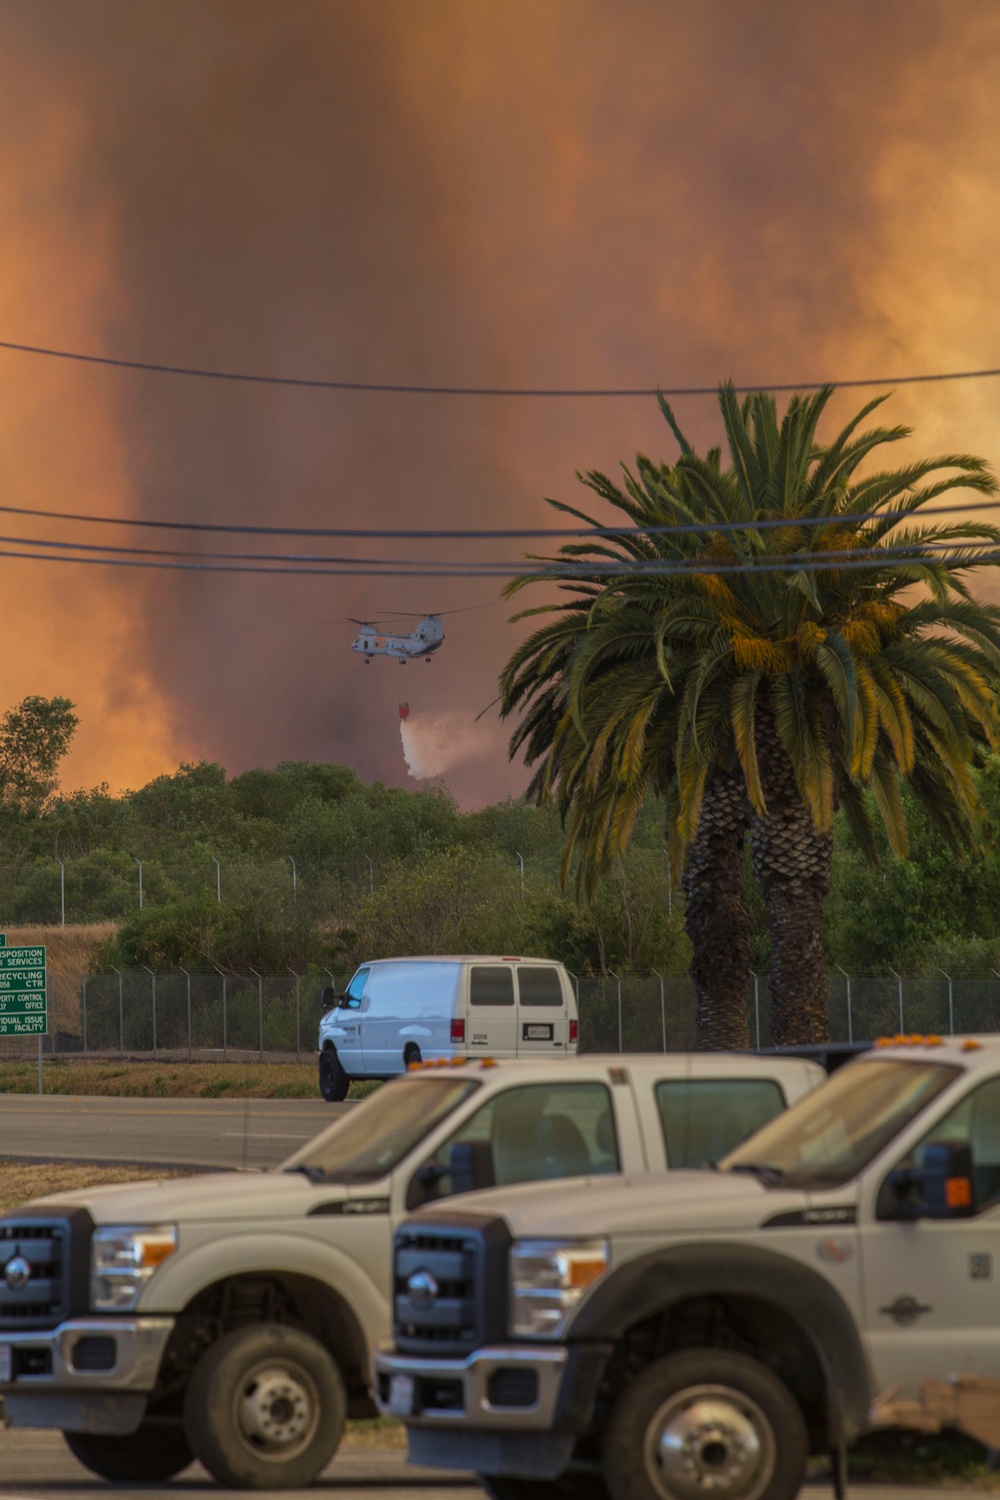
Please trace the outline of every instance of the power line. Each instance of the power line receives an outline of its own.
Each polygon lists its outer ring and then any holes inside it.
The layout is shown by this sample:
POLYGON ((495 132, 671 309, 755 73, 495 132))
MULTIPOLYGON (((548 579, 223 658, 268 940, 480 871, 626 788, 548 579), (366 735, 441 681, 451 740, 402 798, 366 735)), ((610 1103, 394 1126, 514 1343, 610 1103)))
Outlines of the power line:
POLYGON ((130 557, 84 556, 0 549, 0 557, 53 563, 160 570, 298 577, 479 578, 509 579, 511 575, 547 581, 656 576, 753 574, 841 571, 854 568, 916 567, 941 562, 954 562, 965 568, 1000 564, 1000 550, 969 557, 957 550, 949 555, 931 555, 907 547, 899 549, 900 555, 890 554, 888 549, 878 549, 859 557, 856 552, 795 555, 784 561, 767 560, 750 564, 718 563, 708 559, 657 562, 632 567, 626 562, 557 564, 550 567, 468 566, 442 568, 440 564, 399 563, 362 567, 257 565, 238 563, 151 560, 130 557))
POLYGON ((909 510, 872 511, 856 515, 822 516, 685 523, 645 527, 627 525, 596 527, 472 530, 324 528, 262 526, 220 522, 214 523, 97 515, 0 504, 0 513, 81 523, 217 534, 308 537, 348 540, 538 540, 568 538, 610 538, 642 536, 694 535, 709 532, 747 532, 882 522, 994 510, 1000 507, 1000 500, 992 499, 909 510))
MULTIPOLYGON (((369 382, 272 375, 184 366, 92 354, 0 340, 1 349, 73 362, 144 372, 268 386, 291 387, 371 394, 509 398, 649 398, 659 394, 672 397, 716 396, 719 386, 585 388, 581 387, 495 387, 369 382)), ((844 389, 924 384, 1000 377, 1000 367, 906 375, 776 383, 756 382, 735 384, 734 389, 742 393, 757 390, 785 393, 831 388, 844 389)))
MULTIPOLYGON (((358 573, 369 567, 441 569, 444 577, 469 566, 461 559, 416 560, 409 558, 338 556, 315 554, 277 554, 234 552, 203 552, 181 549, 164 549, 0 535, 0 544, 19 547, 38 547, 49 551, 99 554, 99 558, 126 557, 184 559, 205 562, 339 566, 358 573)), ((585 572, 626 573, 656 573, 665 565, 680 571, 705 572, 707 559, 697 555, 674 558, 612 558, 604 560, 541 558, 529 556, 519 559, 486 559, 480 564, 499 576, 519 575, 532 570, 525 565, 538 560, 562 568, 570 566, 585 572)), ((803 558, 839 558, 865 555, 888 559, 897 555, 923 555, 954 551, 959 542, 955 539, 937 542, 916 540, 896 545, 875 544, 823 550, 815 553, 785 552, 762 554, 746 566, 753 567, 759 561, 796 567, 803 558)), ((997 547, 996 537, 967 537, 960 542, 963 549, 997 547)), ((409 611, 382 618, 418 618, 417 613, 409 611)))

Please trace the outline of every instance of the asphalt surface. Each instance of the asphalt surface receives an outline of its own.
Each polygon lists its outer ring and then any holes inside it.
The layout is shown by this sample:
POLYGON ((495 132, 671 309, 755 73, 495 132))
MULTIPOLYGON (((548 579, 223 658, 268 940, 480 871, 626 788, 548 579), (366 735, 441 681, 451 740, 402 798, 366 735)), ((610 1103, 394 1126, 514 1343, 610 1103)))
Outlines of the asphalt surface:
POLYGON ((151 1099, 60 1096, 0 1095, 0 1159, 68 1160, 228 1168, 277 1166, 352 1105, 303 1100, 151 1099))
MULTIPOLYGON (((197 1463, 167 1486, 111 1486, 97 1478, 73 1458, 59 1433, 36 1430, 0 1430, 0 1494, 30 1500, 95 1500, 112 1494, 116 1500, 146 1500, 153 1490, 178 1497, 202 1495, 246 1500, 247 1491, 222 1491, 197 1463)), ((400 1500, 441 1495, 447 1500, 483 1500, 483 1492, 471 1476, 412 1469, 405 1465, 405 1450, 347 1445, 325 1472, 314 1489, 328 1490, 338 1500, 400 1500)), ((272 1500, 281 1500, 282 1495, 302 1496, 302 1491, 267 1491, 272 1500)))
MULTIPOLYGON (((59 1434, 40 1431, 0 1430, 0 1495, 30 1500, 93 1500, 113 1494, 116 1500, 146 1500, 152 1492, 161 1492, 166 1500, 171 1496, 214 1496, 221 1500, 244 1500, 248 1492, 221 1490, 197 1464, 166 1486, 112 1487, 93 1476, 72 1457, 59 1434)), ((483 1492, 471 1476, 407 1467, 403 1450, 346 1445, 312 1490, 329 1492, 332 1500, 428 1500, 439 1495, 445 1500, 483 1500, 483 1492)), ((951 1495, 966 1500, 996 1500, 997 1491, 978 1491, 961 1487, 915 1487, 856 1485, 849 1489, 850 1500, 944 1500, 951 1495)), ((832 1500, 832 1490, 825 1484, 809 1484, 802 1492, 802 1500, 832 1500)), ((271 1500, 303 1495, 302 1491, 268 1491, 271 1500)))

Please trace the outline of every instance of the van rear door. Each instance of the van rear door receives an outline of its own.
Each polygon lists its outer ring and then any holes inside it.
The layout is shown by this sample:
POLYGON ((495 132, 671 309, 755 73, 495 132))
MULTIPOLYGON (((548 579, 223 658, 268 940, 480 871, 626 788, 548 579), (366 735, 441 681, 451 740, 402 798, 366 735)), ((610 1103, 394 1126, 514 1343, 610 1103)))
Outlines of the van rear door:
POLYGON ((516 1003, 513 964, 474 964, 469 966, 468 987, 468 1005, 465 1040, 468 1056, 511 1057, 516 1055, 516 1003))
POLYGON ((516 965, 518 985, 517 1027, 517 1051, 519 1056, 566 1054, 568 1033, 567 1009, 561 972, 558 966, 524 963, 516 965))

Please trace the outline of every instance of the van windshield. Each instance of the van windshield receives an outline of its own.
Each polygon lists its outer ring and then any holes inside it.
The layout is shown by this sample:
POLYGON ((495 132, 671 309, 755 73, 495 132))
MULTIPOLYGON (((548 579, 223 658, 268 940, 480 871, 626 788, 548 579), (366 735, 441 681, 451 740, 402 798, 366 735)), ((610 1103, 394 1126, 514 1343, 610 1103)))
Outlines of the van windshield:
POLYGON ((836 1187, 851 1180, 958 1075, 959 1068, 938 1063, 903 1060, 881 1059, 854 1063, 839 1070, 829 1081, 763 1127, 719 1162, 719 1170, 755 1173, 767 1187, 789 1186, 807 1188, 836 1187))
POLYGON ((318 1181, 348 1183, 375 1181, 388 1173, 480 1085, 475 1081, 456 1077, 425 1076, 404 1078, 385 1085, 358 1104, 284 1164, 284 1171, 301 1171, 318 1181))

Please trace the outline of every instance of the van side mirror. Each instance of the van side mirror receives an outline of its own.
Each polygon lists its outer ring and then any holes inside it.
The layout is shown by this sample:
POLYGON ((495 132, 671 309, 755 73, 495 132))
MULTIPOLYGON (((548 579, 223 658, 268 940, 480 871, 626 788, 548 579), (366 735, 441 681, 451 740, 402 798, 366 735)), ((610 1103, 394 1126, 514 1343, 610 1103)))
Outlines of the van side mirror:
POLYGON ((947 1219, 969 1217, 975 1213, 975 1183, 972 1151, 968 1142, 942 1140, 928 1143, 924 1150, 924 1160, 921 1168, 899 1167, 889 1174, 888 1182, 896 1198, 895 1217, 907 1219, 947 1219))
POLYGON ((324 1011, 331 1009, 338 1004, 339 998, 334 987, 330 986, 323 989, 321 993, 321 1006, 324 1011))

